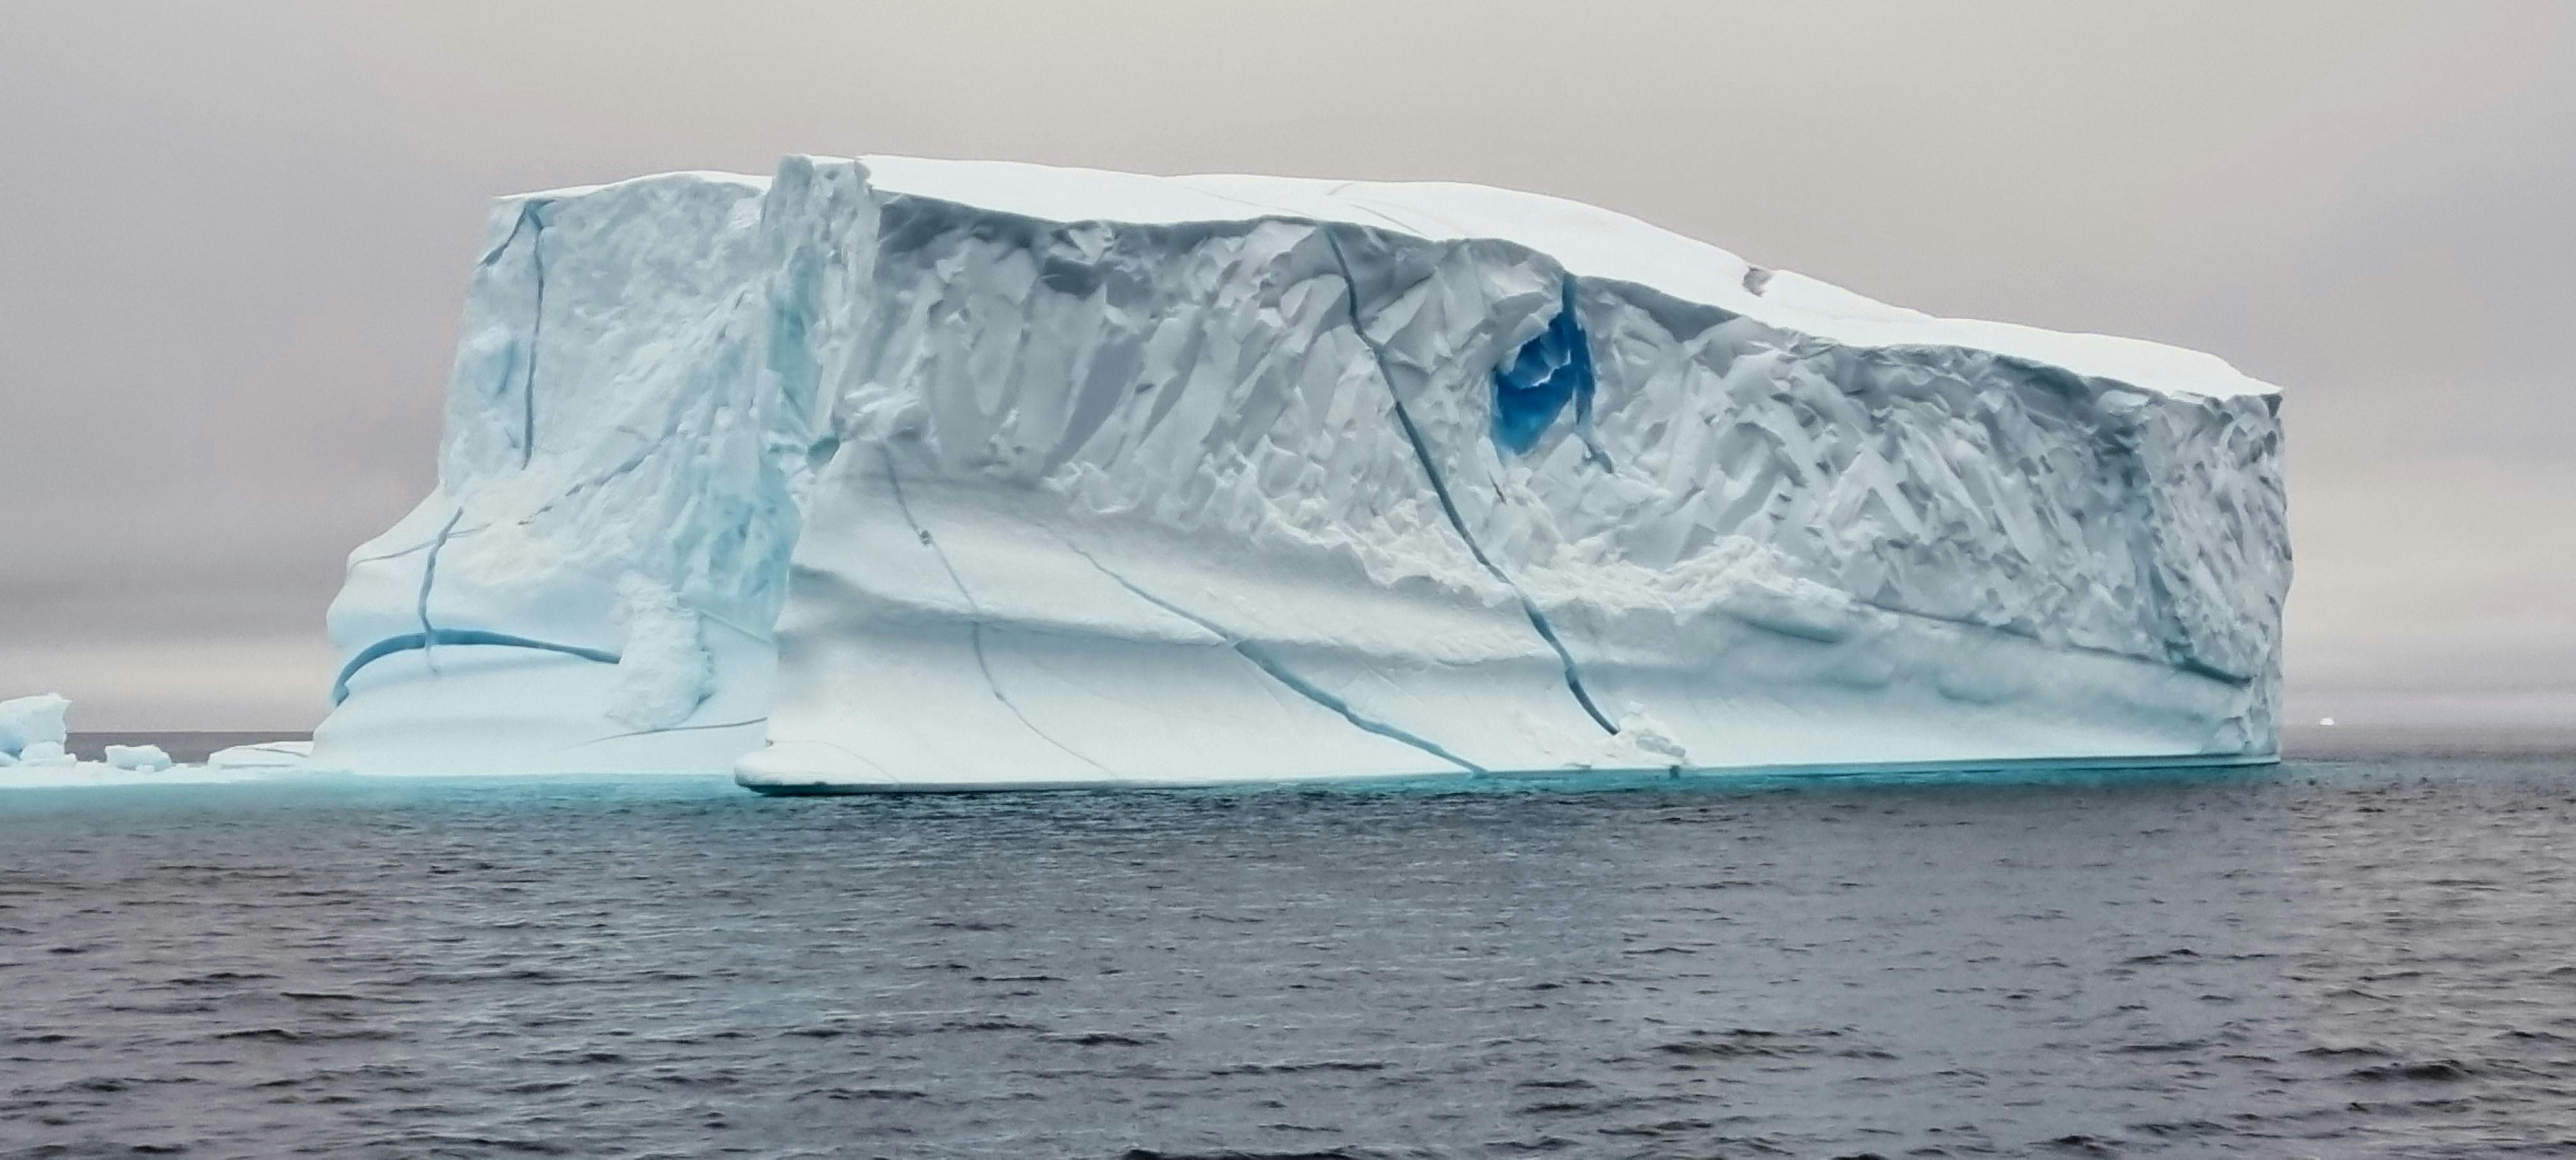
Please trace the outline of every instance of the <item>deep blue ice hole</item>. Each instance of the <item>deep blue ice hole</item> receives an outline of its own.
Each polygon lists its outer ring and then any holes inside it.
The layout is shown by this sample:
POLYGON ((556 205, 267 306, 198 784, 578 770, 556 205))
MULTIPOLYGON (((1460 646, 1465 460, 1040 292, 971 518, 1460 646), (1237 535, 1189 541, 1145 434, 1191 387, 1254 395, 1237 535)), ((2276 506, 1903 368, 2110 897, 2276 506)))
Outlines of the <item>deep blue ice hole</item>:
POLYGON ((1576 313, 1573 280, 1569 277, 1562 282, 1560 310, 1541 333, 1522 346, 1510 361, 1493 371, 1494 399, 1491 436, 1498 444, 1517 453, 1529 453, 1572 399, 1578 428, 1589 422, 1595 379, 1588 341, 1576 313))

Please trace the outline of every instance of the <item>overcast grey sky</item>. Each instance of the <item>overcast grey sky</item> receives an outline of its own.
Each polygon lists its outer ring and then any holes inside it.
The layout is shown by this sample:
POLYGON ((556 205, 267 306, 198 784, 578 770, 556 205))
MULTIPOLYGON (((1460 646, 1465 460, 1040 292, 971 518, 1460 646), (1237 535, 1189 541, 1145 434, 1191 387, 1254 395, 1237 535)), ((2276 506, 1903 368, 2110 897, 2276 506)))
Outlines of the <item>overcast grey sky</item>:
POLYGON ((56 688, 77 700, 75 727, 293 729, 318 721, 331 662, 320 625, 346 555, 431 488, 444 374, 488 197, 682 167, 768 171, 782 152, 993 157, 1135 170, 1481 181, 1583 199, 1895 302, 1936 312, 2131 335, 2212 351, 2285 388, 2297 577, 2288 627, 2293 709, 2312 713, 2419 692, 2553 713, 2576 701, 2576 470, 2568 450, 2576 396, 2564 351, 2576 319, 2576 5, 2534 2, 2057 4, 1177 3, 148 3, 0 1, 0 695, 56 688))

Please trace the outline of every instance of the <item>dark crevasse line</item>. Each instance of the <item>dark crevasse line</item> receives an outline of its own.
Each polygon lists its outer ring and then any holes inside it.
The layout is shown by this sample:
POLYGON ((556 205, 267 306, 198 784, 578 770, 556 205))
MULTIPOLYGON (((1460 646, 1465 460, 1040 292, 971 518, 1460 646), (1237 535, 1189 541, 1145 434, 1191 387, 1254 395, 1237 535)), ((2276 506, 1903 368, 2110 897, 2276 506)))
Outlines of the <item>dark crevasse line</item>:
POLYGON ((1115 776, 1111 770, 1066 745, 1035 725, 1024 712, 1002 691, 989 665, 983 641, 984 618, 980 605, 933 535, 922 525, 912 511, 904 494, 890 449, 880 445, 880 450, 888 483, 899 510, 921 543, 932 551, 970 611, 969 640, 976 663, 993 697, 1032 733, 1056 748, 1106 775, 1115 776))
MULTIPOLYGON (((1583 683, 1577 663, 1532 597, 1502 568, 1486 554, 1469 530, 1431 454, 1426 442, 1396 388, 1384 352, 1368 334, 1357 304, 1358 286, 1335 231, 1319 225, 1346 283, 1345 307, 1356 335, 1372 356, 1388 389, 1395 415, 1447 519, 1475 560, 1514 594, 1535 631, 1559 657, 1566 686, 1583 710, 1606 732, 1616 736, 1618 729, 1595 704, 1583 683)), ((1588 405, 1581 418, 1588 423, 1588 405)))
POLYGON ((498 262, 518 236, 527 223, 528 217, 528 210, 524 202, 520 214, 515 218, 510 232, 497 244, 480 258, 477 263, 478 268, 489 268, 498 262))
POLYGON ((478 261, 478 269, 494 266, 524 232, 529 236, 534 277, 533 290, 535 301, 531 316, 525 368, 522 377, 523 412, 520 436, 524 468, 533 462, 534 395, 538 342, 541 335, 544 281, 541 239, 543 224, 539 212, 544 203, 530 199, 524 202, 510 232, 478 261))
POLYGON ((386 656, 413 650, 427 650, 432 643, 451 646, 482 645, 522 648, 557 653, 595 662, 613 665, 620 662, 619 654, 605 650, 538 640, 513 634, 474 629, 439 628, 380 640, 357 653, 339 672, 330 691, 334 707, 344 702, 349 694, 348 682, 364 666, 386 656))
MULTIPOLYGON (((515 525, 526 527, 563 504, 591 490, 600 489, 641 468, 661 448, 650 442, 643 442, 625 460, 606 470, 562 488, 559 492, 514 520, 515 525)), ((620 429, 641 438, 641 433, 621 425, 620 429)))
MULTIPOLYGON (((518 422, 518 467, 526 467, 536 461, 536 352, 546 336, 546 218, 538 217, 539 201, 532 201, 520 214, 520 222, 528 222, 528 264, 537 274, 532 288, 537 300, 528 311, 528 375, 518 391, 520 418, 518 422)), ((509 231, 518 233, 518 226, 509 231)))
POLYGON ((680 725, 627 731, 596 738, 579 744, 584 746, 631 738, 664 734, 707 731, 745 727, 765 722, 770 718, 766 715, 738 720, 691 725, 680 725))
POLYGON ((437 536, 428 546, 416 606, 416 617, 421 627, 425 662, 435 674, 434 658, 429 655, 427 642, 435 638, 437 631, 430 619, 429 607, 439 554, 452 535, 464 512, 461 504, 443 526, 437 536))
POLYGON ((2161 666, 2242 689, 2252 685, 2255 677, 2228 671, 2188 657, 2179 659, 2060 640, 2053 641, 2037 632, 1989 623, 1965 616, 1926 612, 1879 600, 1858 600, 1860 606, 1908 619, 1955 626, 1969 631, 2038 644, 2057 651, 2098 656, 2122 661, 2161 666))
POLYGON ((1265 674, 1293 692, 1341 716, 1356 729, 1413 747, 1474 774, 1488 771, 1428 739, 1361 714, 1345 700, 1304 679, 1258 645, 1231 633, 1215 622, 1191 612, 1131 582, 1059 532, 1054 534, 1067 548, 1130 593, 1217 636, 1225 645, 1265 674))
POLYGON ((1597 376, 1592 359, 1589 336, 1582 329, 1577 305, 1575 279, 1569 274, 1563 279, 1561 294, 1561 317, 1574 320, 1568 324, 1575 337, 1573 357, 1581 375, 1581 386, 1574 396, 1575 418, 1574 433, 1586 450, 1588 460, 1604 472, 1616 472, 1615 464, 1599 437, 1594 417, 1597 376))
POLYGON ((532 464, 534 445, 534 392, 541 341, 545 279, 542 252, 543 221, 538 214, 538 204, 532 202, 523 214, 533 227, 530 234, 531 261, 533 272, 533 305, 530 324, 527 368, 523 388, 523 429, 522 434, 523 468, 532 464))
MULTIPOLYGON (((435 537, 405 547, 368 556, 354 556, 347 563, 353 568, 359 565, 391 561, 416 553, 428 551, 442 543, 444 539, 435 537)), ((456 532, 447 538, 460 538, 480 532, 490 525, 478 525, 477 527, 456 532)))

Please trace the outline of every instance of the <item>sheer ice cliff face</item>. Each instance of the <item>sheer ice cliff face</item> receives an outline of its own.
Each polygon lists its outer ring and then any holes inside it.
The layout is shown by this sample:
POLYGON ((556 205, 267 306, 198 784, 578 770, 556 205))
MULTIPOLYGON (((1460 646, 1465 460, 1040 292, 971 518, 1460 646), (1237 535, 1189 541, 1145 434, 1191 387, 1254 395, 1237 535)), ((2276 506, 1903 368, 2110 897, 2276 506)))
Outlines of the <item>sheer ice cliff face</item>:
POLYGON ((502 201, 474 271, 451 384, 438 490, 392 529, 355 551, 328 625, 345 663, 316 748, 349 768, 396 771, 721 769, 759 741, 796 518, 777 446, 799 427, 756 362, 766 331, 771 233, 762 228, 764 180, 686 173, 502 201))
POLYGON ((1885 305, 1586 205, 1484 188, 1231 177, 1161 178, 994 163, 789 158, 774 181, 688 173, 504 201, 473 279, 436 495, 354 558, 330 623, 348 664, 315 758, 358 769, 712 769, 767 790, 1099 785, 1597 769, 2267 760, 2275 751, 2281 605, 2289 580, 2276 392, 2206 356, 2125 340, 1937 318, 1885 305))

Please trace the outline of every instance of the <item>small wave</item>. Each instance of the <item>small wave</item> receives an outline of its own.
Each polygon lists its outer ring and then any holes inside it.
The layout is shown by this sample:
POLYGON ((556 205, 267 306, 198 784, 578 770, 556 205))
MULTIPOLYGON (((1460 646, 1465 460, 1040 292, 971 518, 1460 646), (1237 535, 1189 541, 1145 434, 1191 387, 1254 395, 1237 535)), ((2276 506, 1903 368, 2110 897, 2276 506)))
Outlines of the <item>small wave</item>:
POLYGON ((1372 1061, 1323 1060, 1308 1062, 1276 1063, 1248 1063, 1231 1065, 1210 1070, 1206 1074, 1213 1076, 1292 1074, 1306 1072, 1371 1072, 1386 1070, 1390 1065, 1384 1062, 1372 1061))
POLYGON ((2456 1059, 2437 1059, 2421 1061, 2372 1065, 2354 1069, 2346 1074, 2352 1079, 2374 1082, 2396 1080, 2448 1082, 2466 1079, 2477 1073, 2477 1069, 2456 1059))
POLYGON ((299 1030, 276 1027, 217 1032, 208 1038, 220 1041, 253 1041, 277 1043, 294 1043, 388 1041, 402 1038, 394 1031, 375 1029, 328 1030, 299 1030))
POLYGON ((1081 1046, 1128 1046, 1139 1047, 1150 1046, 1167 1038, 1159 1035, 1143 1035, 1113 1032, 1085 1032, 1077 1033, 1051 1034, 1045 1037, 1048 1041, 1081 1046))

